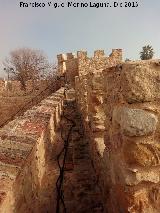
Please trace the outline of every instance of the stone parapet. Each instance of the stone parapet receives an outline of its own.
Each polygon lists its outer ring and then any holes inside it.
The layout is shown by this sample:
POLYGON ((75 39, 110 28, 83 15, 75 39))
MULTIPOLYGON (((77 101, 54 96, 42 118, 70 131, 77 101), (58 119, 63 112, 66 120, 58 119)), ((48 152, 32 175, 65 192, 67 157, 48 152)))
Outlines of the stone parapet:
POLYGON ((159 87, 158 78, 160 71, 159 60, 146 61, 128 62, 116 67, 111 70, 106 69, 104 72, 104 85, 105 89, 104 102, 104 108, 106 117, 105 126, 108 131, 106 135, 105 134, 106 147, 109 151, 108 165, 110 165, 110 177, 109 181, 106 185, 110 186, 110 198, 107 206, 117 212, 124 211, 132 213, 135 212, 142 213, 158 213, 160 209, 159 195, 159 182, 160 184, 159 175, 159 145, 158 141, 160 136, 159 127, 159 100, 158 95, 159 87))
POLYGON ((107 153, 104 157, 107 161, 106 164, 108 164, 110 177, 106 183, 106 191, 109 187, 108 202, 108 208, 112 209, 112 212, 121 212, 121 211, 133 213, 137 212, 140 213, 158 213, 160 208, 160 204, 159 200, 160 196, 159 191, 160 190, 159 185, 160 181, 159 176, 159 140, 159 101, 158 94, 159 89, 158 78, 160 71, 159 60, 153 60, 147 61, 128 62, 103 71, 104 77, 104 109, 106 117, 105 122, 106 133, 105 136, 105 142, 107 153))
MULTIPOLYGON (((159 101, 159 82, 160 64, 159 60, 153 60, 122 63, 113 64, 108 62, 108 66, 103 66, 98 63, 92 67, 88 58, 83 58, 82 66, 79 67, 80 71, 76 79, 76 96, 79 108, 82 114, 86 133, 89 139, 93 162, 97 173, 98 180, 103 192, 104 201, 106 213, 108 209, 110 213, 119 212, 142 213, 158 213, 160 208, 160 192, 159 160, 160 156, 159 147, 159 140, 160 136, 159 125, 160 114, 159 101), (88 66, 87 63, 83 61, 88 61, 88 66)), ((97 58, 104 58, 103 52, 97 52, 97 58)), ((119 51, 113 50, 112 55, 119 54, 119 51)))
POLYGON ((0 129, 0 212, 6 213, 19 212, 43 212, 49 210, 51 213, 51 205, 53 209, 55 206, 50 203, 52 197, 56 193, 47 194, 47 187, 46 183, 51 184, 55 183, 58 174, 57 167, 53 161, 52 170, 50 170, 50 175, 47 173, 50 160, 55 158, 56 133, 55 132, 58 127, 62 110, 64 95, 64 88, 62 88, 28 111, 22 116, 17 118, 0 129), (52 177, 52 181, 48 180, 52 177), (51 171, 53 172, 51 177, 51 171))

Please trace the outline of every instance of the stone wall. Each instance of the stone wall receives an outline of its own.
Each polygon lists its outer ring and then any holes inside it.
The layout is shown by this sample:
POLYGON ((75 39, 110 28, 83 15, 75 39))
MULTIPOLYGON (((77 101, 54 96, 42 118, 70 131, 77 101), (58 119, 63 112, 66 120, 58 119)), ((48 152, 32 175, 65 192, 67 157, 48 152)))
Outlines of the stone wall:
POLYGON ((113 67, 118 64, 122 63, 122 50, 113 50, 112 54, 108 58, 104 57, 104 51, 95 51, 94 58, 88 59, 86 57, 86 53, 84 52, 78 53, 81 55, 80 59, 79 76, 75 76, 75 84, 76 94, 78 105, 83 117, 86 134, 89 138, 90 144, 90 149, 95 168, 97 172, 97 178, 99 181, 99 183, 103 189, 105 188, 106 190, 103 190, 104 196, 104 205, 106 202, 106 196, 108 197, 107 193, 108 187, 105 185, 109 182, 105 180, 109 178, 108 172, 109 170, 109 165, 106 161, 106 157, 104 153, 106 152, 105 140, 105 136, 106 132, 105 123, 106 117, 104 107, 104 101, 105 87, 104 80, 103 69, 110 67, 113 67))
MULTIPOLYGON (((160 88, 160 60, 154 60, 130 62, 122 63, 122 51, 119 49, 113 51, 109 57, 104 56, 104 51, 95 51, 93 58, 87 57, 87 53, 83 51, 78 52, 76 58, 73 54, 61 55, 58 56, 59 74, 65 78, 64 83, 68 83, 72 88, 69 93, 65 93, 68 99, 72 98, 75 88, 76 98, 76 102, 78 109, 76 116, 82 118, 85 131, 85 138, 83 146, 89 143, 91 157, 96 177, 96 183, 101 188, 103 200, 104 213, 159 213, 160 209, 160 176, 159 171, 160 147, 159 143, 160 135, 160 102, 159 98, 160 88)), ((56 158, 62 147, 59 136, 59 127, 60 117, 62 110, 64 96, 64 89, 62 88, 43 101, 37 106, 28 111, 22 116, 9 123, 0 130, 0 212, 8 213, 17 212, 35 213, 42 212, 55 212, 55 186, 59 171, 57 167, 56 158)), ((71 140, 71 145, 68 157, 71 163, 67 161, 66 167, 77 167, 75 158, 77 149, 81 145, 75 140, 71 140), (72 147, 76 147, 75 151, 72 147)), ((66 124, 66 130, 68 125, 61 119, 64 127, 66 124)), ((67 188, 66 194, 70 192, 70 188, 67 188)), ((79 157, 79 163, 83 160, 79 157)), ((68 199, 73 195, 70 193, 68 199)), ((70 199, 66 201, 70 204, 70 199)), ((69 173, 67 177, 72 176, 69 173)))
POLYGON ((55 83, 52 83, 52 86, 50 81, 37 81, 33 89, 33 85, 28 82, 26 91, 22 90, 20 84, 20 82, 14 81, 8 83, 12 87, 5 86, 5 82, 1 80, 0 85, 0 113, 0 127, 7 122, 14 119, 15 115, 21 115, 28 109, 37 104, 43 99, 55 91, 60 88, 59 82, 55 83))
POLYGON ((159 159, 160 155, 159 148, 159 140, 160 136, 159 129, 159 120, 160 116, 159 111, 159 79, 160 71, 159 60, 154 61, 150 61, 125 63, 121 66, 110 69, 103 70, 104 78, 104 86, 105 90, 104 101, 104 108, 106 117, 105 124, 106 131, 105 140, 105 149, 108 150, 106 157, 107 163, 109 166, 110 175, 108 184, 106 183, 109 189, 108 200, 108 206, 114 210, 110 212, 123 212, 123 211, 143 213, 158 213, 160 209, 160 198, 159 159))
POLYGON ((26 86, 26 90, 23 90, 20 81, 15 81, 17 80, 11 81, 6 81, 0 80, 0 97, 15 97, 19 96, 30 95, 39 93, 39 92, 44 90, 45 88, 49 86, 50 82, 46 80, 34 81, 35 82, 29 81, 27 81, 26 86))
POLYGON ((120 212, 141 213, 158 213, 160 209, 160 202, 159 155, 159 115, 159 86, 160 64, 159 60, 130 62, 124 63, 120 60, 108 62, 108 64, 102 65, 97 64, 91 65, 86 65, 86 54, 81 53, 81 57, 83 57, 84 61, 79 68, 79 76, 75 77, 75 86, 78 105, 83 117, 85 129, 90 142, 90 148, 94 165, 96 170, 99 183, 103 191, 103 196, 105 208, 105 212, 114 213, 120 212))
POLYGON ((21 114, 27 110, 28 109, 32 107, 32 106, 37 103, 32 104, 34 103, 30 102, 34 96, 21 96, 17 97, 0 97, 0 126, 7 123, 4 123, 9 121, 7 120, 13 120, 14 117, 11 116, 14 116, 19 110, 22 111, 18 114, 21 114), (29 102, 30 104, 28 105, 29 102), (21 110, 22 109, 24 110, 21 110))
POLYGON ((65 54, 61 54, 57 56, 58 62, 58 71, 61 77, 63 76, 65 81, 67 82, 65 83, 71 84, 74 88, 75 82, 75 80, 74 79, 77 74, 78 76, 78 60, 76 56, 72 53, 69 53, 65 54))
POLYGON ((64 89, 62 88, 44 100, 37 106, 26 112, 23 116, 16 119, 9 123, 0 130, 0 212, 6 213, 21 212, 29 213, 32 212, 36 213, 43 212, 55 212, 55 203, 53 199, 55 200, 55 187, 57 178, 59 174, 57 163, 55 159, 59 150, 58 146, 62 146, 62 144, 58 142, 57 132, 63 105, 64 89))
POLYGON ((98 70, 99 69, 103 69, 109 66, 115 65, 121 61, 122 61, 122 50, 120 49, 113 49, 111 54, 107 57, 104 52, 103 50, 97 50, 94 52, 94 56, 92 57, 91 58, 87 56, 87 52, 85 51, 78 51, 76 56, 73 53, 61 54, 57 56, 58 62, 58 70, 60 75, 65 77, 67 83, 70 84, 71 84, 72 87, 75 87, 75 76, 82 75, 84 75, 86 71, 87 73, 93 70, 94 69, 98 70))

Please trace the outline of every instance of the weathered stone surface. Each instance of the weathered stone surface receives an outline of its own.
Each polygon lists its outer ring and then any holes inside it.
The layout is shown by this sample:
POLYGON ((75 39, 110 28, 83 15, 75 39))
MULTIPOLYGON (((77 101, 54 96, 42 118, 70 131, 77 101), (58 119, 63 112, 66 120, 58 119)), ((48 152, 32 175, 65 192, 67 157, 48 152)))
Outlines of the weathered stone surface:
POLYGON ((50 83, 46 80, 44 80, 34 81, 34 84, 32 80, 27 81, 26 84, 26 90, 22 89, 22 87, 21 82, 16 80, 12 80, 8 81, 0 80, 0 96, 3 97, 17 97, 22 96, 22 97, 27 95, 28 96, 33 96, 39 93, 44 90, 48 87, 48 83, 50 83))
POLYGON ((153 183, 155 184, 160 182, 160 172, 159 168, 154 168, 146 170, 145 170, 134 168, 135 169, 130 169, 130 171, 125 174, 125 183, 128 185, 136 185, 143 182, 148 182, 153 183))
POLYGON ((38 106, 33 108, 25 113, 24 116, 18 117, 16 119, 9 123, 0 130, 0 212, 46 212, 44 211, 54 212, 55 206, 53 200, 56 195, 52 186, 56 187, 56 179, 58 175, 56 162, 51 162, 54 155, 58 154, 55 146, 61 146, 61 143, 55 144, 59 141, 56 134, 56 130, 55 126, 58 126, 60 119, 64 96, 64 88, 61 88, 60 90, 41 102, 38 106), (52 206, 50 203, 52 199, 52 206))
MULTIPOLYGON (((61 55, 58 56, 58 69, 62 78, 67 80, 66 86, 69 90, 64 94, 64 89, 58 91, 43 101, 37 106, 28 111, 22 116, 9 123, 0 132, 0 201, 6 209, 5 213, 13 212, 11 203, 15 203, 15 208, 19 212, 55 212, 56 191, 51 188, 56 186, 56 181, 58 177, 56 159, 61 150, 63 144, 60 134, 62 128, 64 131, 64 137, 67 137, 67 131, 70 125, 62 118, 60 127, 59 125, 61 117, 64 95, 69 99, 73 99, 75 88, 77 107, 80 112, 79 114, 72 108, 68 111, 68 116, 76 122, 76 126, 73 130, 68 151, 65 167, 64 198, 66 201, 67 210, 71 212, 101 212, 118 213, 122 212, 135 213, 160 213, 160 126, 159 122, 160 116, 160 88, 159 84, 160 80, 160 61, 156 60, 122 63, 122 54, 121 50, 113 50, 111 55, 107 58, 104 54, 104 51, 99 50, 94 52, 94 57, 89 58, 86 52, 82 51, 78 52, 76 58, 73 54, 61 55), (14 181, 14 188, 10 188, 14 181)), ((66 100, 63 106, 67 106, 66 100)))
POLYGON ((89 58, 86 52, 79 52, 78 57, 78 75, 75 80, 75 90, 77 95, 76 100, 82 116, 86 133, 89 139, 90 146, 93 163, 104 197, 105 212, 115 213, 119 212, 138 213, 159 213, 160 206, 159 197, 159 188, 160 176, 159 172, 160 154, 159 140, 160 136, 160 126, 158 120, 160 119, 159 94, 160 89, 159 82, 160 64, 158 60, 132 62, 122 63, 119 50, 115 50, 109 57, 105 57, 104 51, 96 51, 93 58, 89 58))
POLYGON ((136 165, 146 167, 155 166, 159 166, 160 164, 160 145, 159 143, 149 144, 142 144, 130 142, 126 143, 125 144, 124 149, 124 153, 125 159, 127 163, 129 166, 136 165))
POLYGON ((20 82, 16 81, 10 81, 11 88, 9 89, 5 87, 5 82, 0 80, 0 125, 1 127, 5 125, 10 121, 14 119, 15 116, 19 116, 21 115, 27 110, 37 104, 52 93, 52 92, 57 90, 59 87, 58 83, 55 83, 52 88, 50 87, 49 86, 50 82, 46 81, 36 81, 34 85, 32 81, 28 81, 26 87, 26 91, 22 90, 20 82))
MULTIPOLYGON (((110 157, 111 146, 107 147, 108 143, 105 143, 105 133, 106 129, 105 124, 106 117, 104 105, 104 93, 105 95, 104 85, 103 81, 104 81, 103 69, 105 69, 112 66, 116 66, 117 64, 122 62, 122 51, 117 49, 118 50, 113 50, 111 55, 107 57, 104 55, 104 51, 99 50, 94 52, 94 57, 88 58, 86 52, 80 52, 78 55, 78 75, 75 79, 75 90, 77 95, 76 97, 77 103, 83 119, 86 133, 89 139, 89 141, 93 163, 102 189, 107 189, 106 185, 110 185, 110 175, 107 168, 110 168, 109 155, 110 157)), ((106 190, 102 190, 105 195, 109 192, 106 190)), ((104 203, 105 207, 106 205, 105 201, 104 203)))
POLYGON ((113 121, 115 121, 119 124, 124 135, 131 136, 141 136, 153 134, 156 129, 157 124, 158 120, 156 116, 152 113, 139 109, 133 109, 125 107, 118 107, 114 109, 113 114, 113 121))
POLYGON ((159 60, 151 60, 147 61, 144 61, 132 62, 124 64, 123 65, 121 80, 122 88, 122 92, 127 102, 131 103, 138 102, 143 102, 152 101, 160 98, 160 71, 159 60))

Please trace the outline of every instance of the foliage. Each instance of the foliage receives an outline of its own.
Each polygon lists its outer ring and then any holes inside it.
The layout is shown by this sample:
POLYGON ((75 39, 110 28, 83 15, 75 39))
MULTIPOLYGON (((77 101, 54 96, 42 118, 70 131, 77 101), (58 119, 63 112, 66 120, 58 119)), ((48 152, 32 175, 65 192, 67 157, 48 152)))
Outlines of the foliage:
POLYGON ((131 61, 131 60, 127 58, 126 57, 125 62, 127 62, 131 61))
POLYGON ((152 47, 153 46, 148 45, 143 47, 141 53, 140 51, 140 56, 141 60, 147 60, 152 59, 154 55, 154 51, 152 47))

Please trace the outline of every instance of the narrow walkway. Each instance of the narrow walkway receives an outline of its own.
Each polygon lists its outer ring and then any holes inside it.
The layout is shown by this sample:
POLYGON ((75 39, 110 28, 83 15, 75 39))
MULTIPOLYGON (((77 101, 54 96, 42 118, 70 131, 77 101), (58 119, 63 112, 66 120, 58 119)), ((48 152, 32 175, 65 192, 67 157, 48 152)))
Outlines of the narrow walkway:
POLYGON ((89 145, 87 140, 85 139, 84 132, 80 115, 78 112, 74 102, 74 108, 72 105, 72 109, 68 110, 67 116, 75 122, 76 126, 73 128, 71 137, 70 138, 70 144, 65 167, 66 168, 63 189, 64 200, 67 213, 103 213, 103 206, 101 197, 101 193, 100 189, 96 183, 96 178, 89 152, 89 145))

